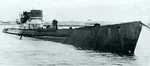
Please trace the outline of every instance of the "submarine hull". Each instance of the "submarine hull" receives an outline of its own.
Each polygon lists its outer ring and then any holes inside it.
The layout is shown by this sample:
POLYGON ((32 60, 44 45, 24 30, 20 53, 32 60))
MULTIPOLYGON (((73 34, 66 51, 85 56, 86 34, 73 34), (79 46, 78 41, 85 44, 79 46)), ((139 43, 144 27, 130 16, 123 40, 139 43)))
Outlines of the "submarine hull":
POLYGON ((81 47, 85 49, 92 49, 98 51, 106 52, 119 53, 117 54, 133 55, 134 53, 134 52, 137 42, 138 39, 141 31, 142 25, 140 22, 134 22, 130 23, 127 23, 111 25, 103 26, 88 27, 82 28, 77 29, 72 32, 72 35, 65 41, 68 42, 69 40, 69 43, 74 44, 76 46, 81 47))
POLYGON ((84 49, 88 49, 97 51, 102 52, 110 52, 119 54, 128 55, 134 55, 134 51, 139 37, 141 31, 142 25, 140 21, 136 21, 136 22, 125 23, 119 24, 110 25, 100 26, 101 25, 94 26, 90 26, 84 27, 73 29, 60 29, 52 31, 53 30, 47 31, 49 30, 39 30, 17 29, 8 29, 10 28, 4 29, 5 34, 6 33, 17 34, 17 35, 21 34, 25 36, 31 36, 37 38, 43 39, 47 39, 51 38, 50 40, 54 39, 50 37, 65 37, 63 39, 59 38, 59 40, 58 40, 55 38, 57 41, 58 43, 59 41, 67 44, 71 44, 79 48, 84 49), (15 30, 19 32, 11 32, 15 30))

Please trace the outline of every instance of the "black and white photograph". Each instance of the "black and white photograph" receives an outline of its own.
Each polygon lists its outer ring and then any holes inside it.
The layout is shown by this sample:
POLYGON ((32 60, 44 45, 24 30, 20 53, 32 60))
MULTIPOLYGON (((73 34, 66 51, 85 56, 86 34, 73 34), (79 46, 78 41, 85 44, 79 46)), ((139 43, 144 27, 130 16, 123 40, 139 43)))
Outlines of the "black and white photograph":
POLYGON ((0 59, 0 66, 150 66, 150 0, 0 0, 0 59))

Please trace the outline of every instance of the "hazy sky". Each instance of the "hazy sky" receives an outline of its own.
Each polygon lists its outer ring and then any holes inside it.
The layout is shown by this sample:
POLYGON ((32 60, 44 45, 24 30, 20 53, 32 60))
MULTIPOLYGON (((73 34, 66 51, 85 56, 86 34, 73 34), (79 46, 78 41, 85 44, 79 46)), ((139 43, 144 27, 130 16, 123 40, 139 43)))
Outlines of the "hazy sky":
POLYGON ((48 21, 53 19, 57 19, 63 21, 75 20, 78 21, 90 19, 94 20, 105 21, 112 21, 116 22, 121 21, 128 21, 141 20, 145 22, 149 22, 150 20, 150 0, 1 0, 0 3, 0 19, 11 20, 15 20, 19 14, 20 13, 24 10, 38 9, 42 9, 44 14, 44 20, 48 21))

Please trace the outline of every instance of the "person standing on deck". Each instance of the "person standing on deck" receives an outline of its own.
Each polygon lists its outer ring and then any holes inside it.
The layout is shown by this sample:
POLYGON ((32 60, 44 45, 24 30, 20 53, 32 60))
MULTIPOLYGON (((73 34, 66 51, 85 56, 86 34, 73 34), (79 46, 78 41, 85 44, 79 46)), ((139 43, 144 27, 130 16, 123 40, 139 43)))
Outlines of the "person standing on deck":
POLYGON ((54 19, 52 22, 53 29, 57 30, 58 28, 57 24, 58 22, 58 21, 54 19))

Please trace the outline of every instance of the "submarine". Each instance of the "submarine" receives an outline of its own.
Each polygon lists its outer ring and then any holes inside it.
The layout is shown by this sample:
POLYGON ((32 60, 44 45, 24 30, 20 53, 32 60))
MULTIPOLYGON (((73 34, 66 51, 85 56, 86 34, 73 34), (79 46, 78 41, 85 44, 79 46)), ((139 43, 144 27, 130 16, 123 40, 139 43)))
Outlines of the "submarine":
POLYGON ((59 42, 67 44, 70 44, 78 48, 88 50, 92 50, 100 52, 109 52, 124 55, 134 55, 134 53, 139 36, 143 25, 144 24, 140 21, 136 21, 123 23, 107 25, 102 25, 98 23, 88 26, 84 26, 76 28, 73 28, 71 27, 67 29, 59 29, 58 21, 57 20, 53 20, 52 23, 52 25, 46 25, 42 24, 44 23, 42 19, 43 18, 41 10, 32 10, 29 12, 24 11, 22 15, 21 14, 20 22, 17 23, 21 25, 21 27, 19 28, 7 28, 3 29, 3 31, 4 33, 13 34, 21 36, 25 36, 32 37, 40 39, 48 40, 52 41, 59 42))

